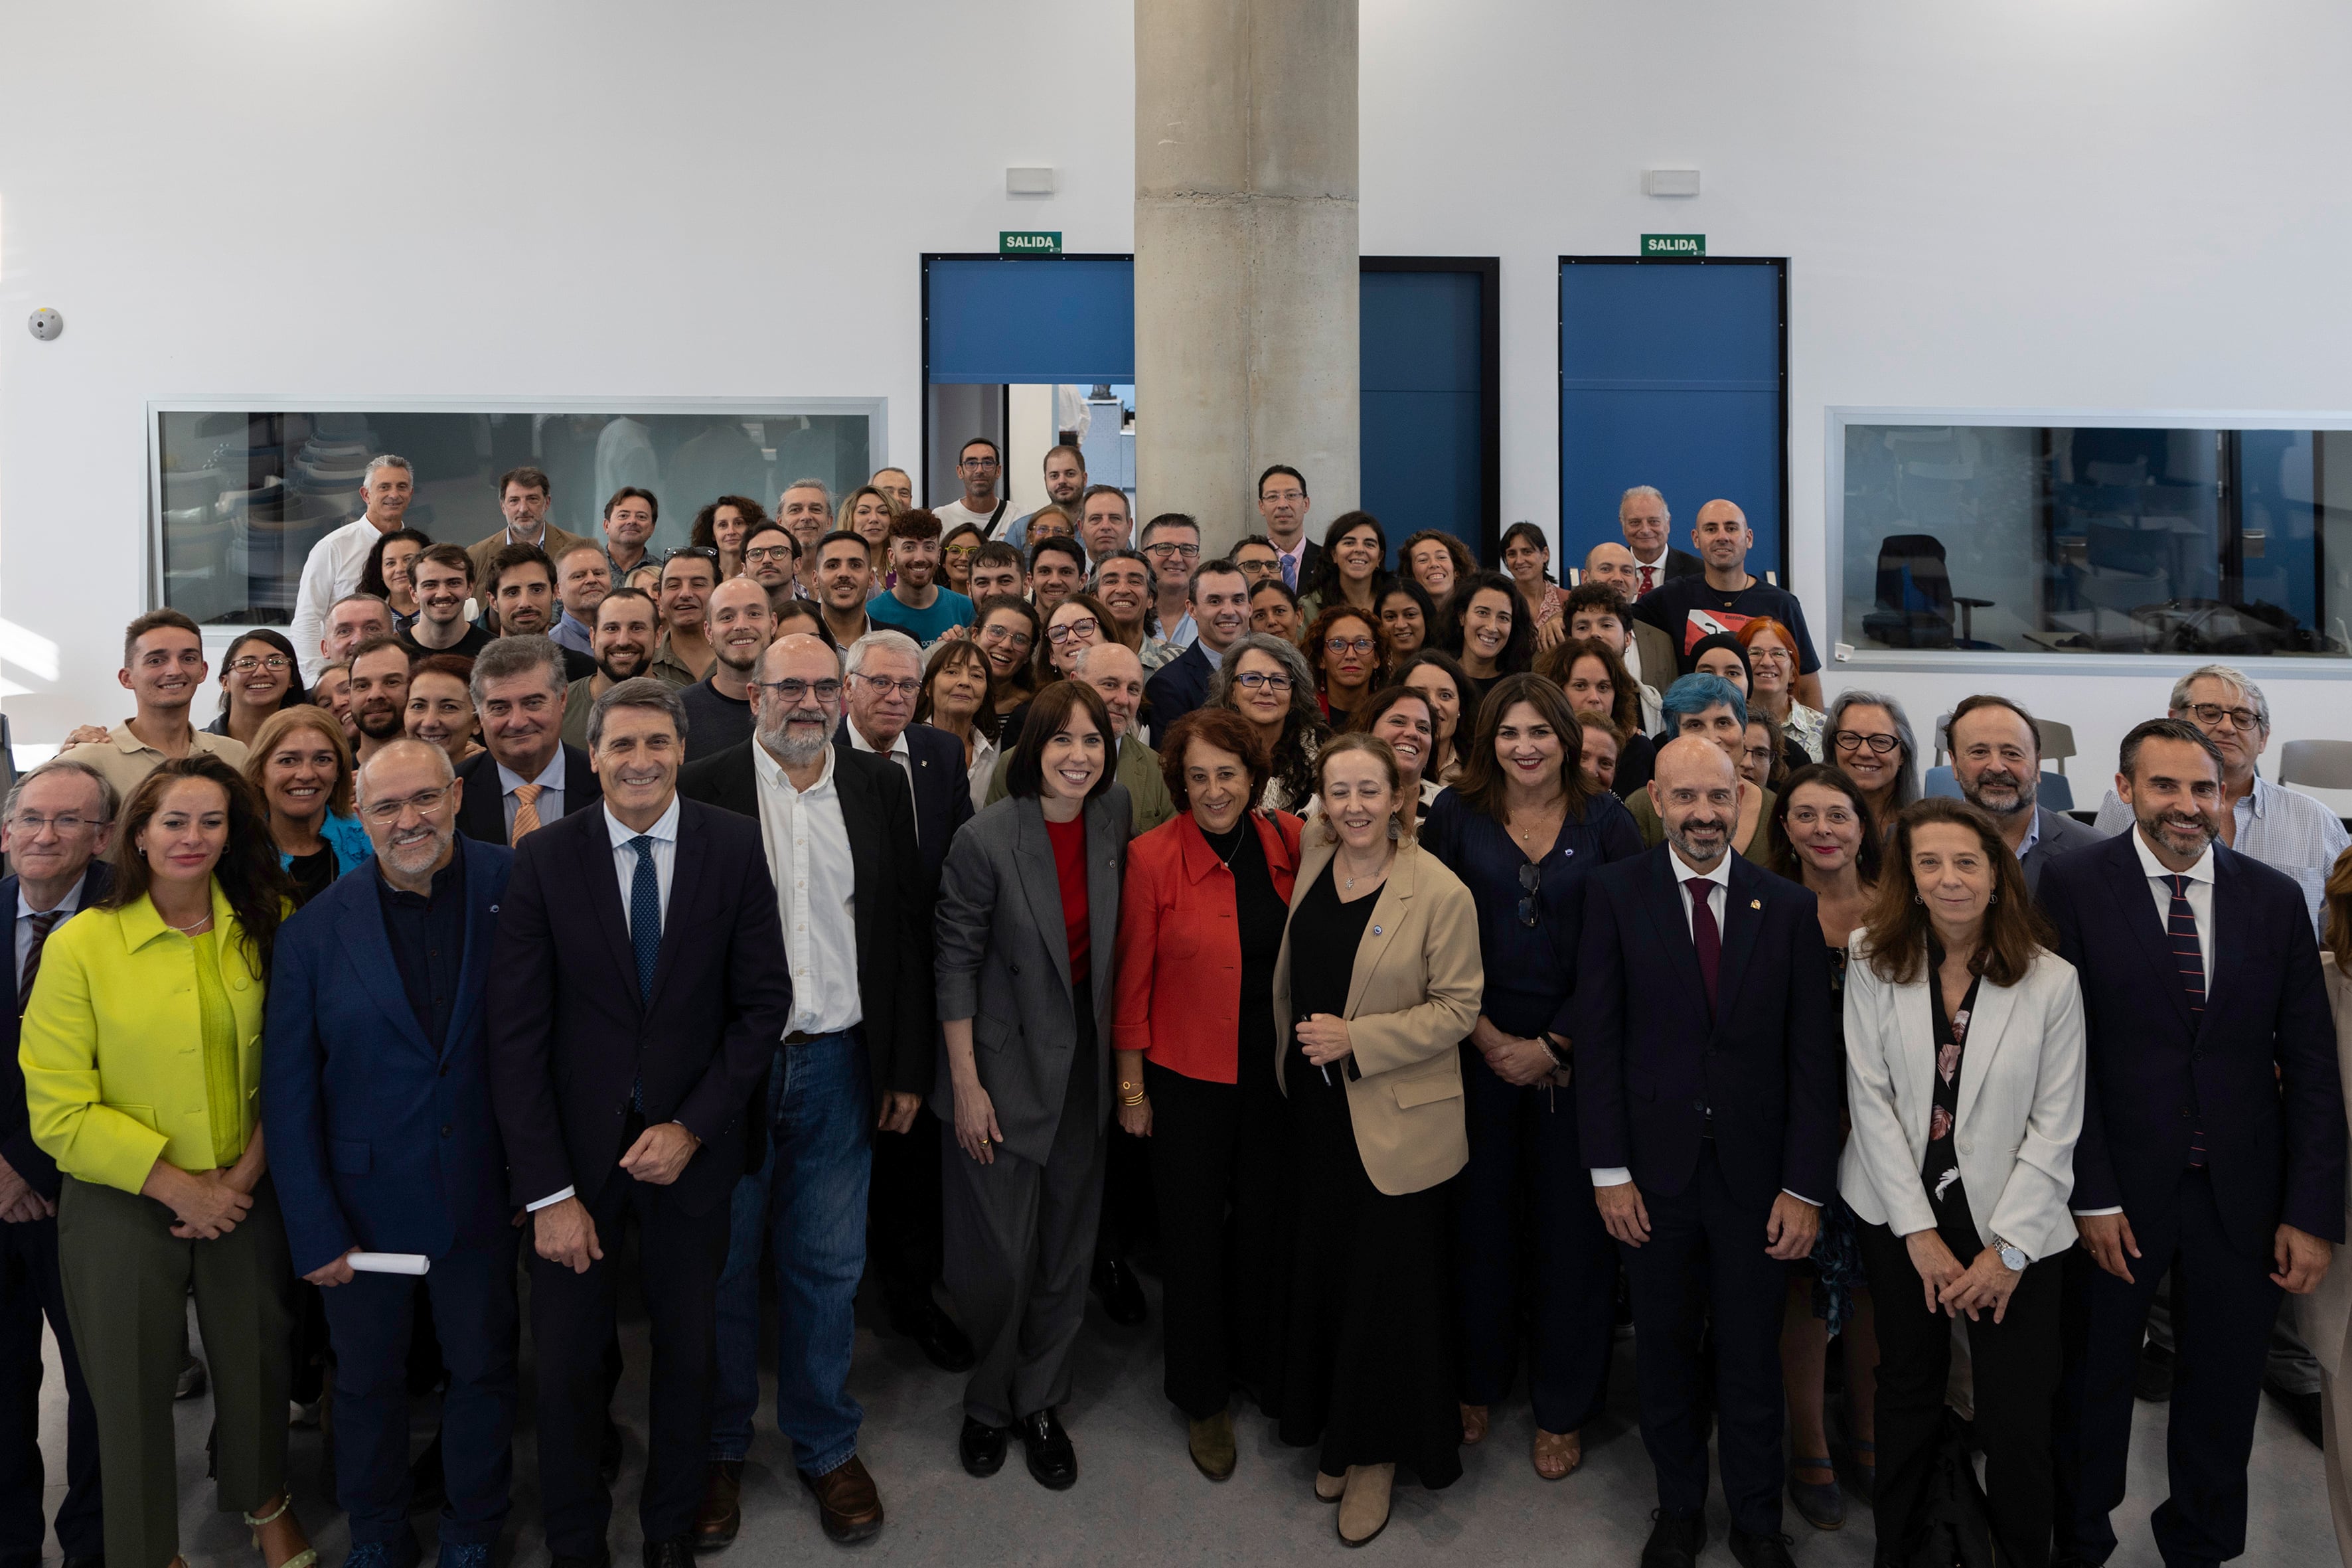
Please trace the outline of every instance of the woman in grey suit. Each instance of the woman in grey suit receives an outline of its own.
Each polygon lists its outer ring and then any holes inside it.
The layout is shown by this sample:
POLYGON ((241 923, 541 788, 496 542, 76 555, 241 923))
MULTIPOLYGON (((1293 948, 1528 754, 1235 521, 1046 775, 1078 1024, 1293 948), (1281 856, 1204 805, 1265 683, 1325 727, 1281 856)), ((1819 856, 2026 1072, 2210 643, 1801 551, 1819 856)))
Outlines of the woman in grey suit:
POLYGON ((1941 1443, 1953 1319, 1966 1314, 1976 1394, 1976 1432, 1987 1457, 1987 1506, 2000 1558, 2037 1568, 2049 1561, 2053 1522, 2052 1411, 2062 1366, 2060 1320, 2063 1262, 2077 1234, 2068 1205, 2085 1093, 2084 1010, 2074 969, 2050 950, 2053 937, 2026 895, 2021 870, 1989 816, 1959 800, 1931 796, 1897 814, 1875 897, 1853 942, 1843 999, 1852 1131, 1841 1160, 1839 1191, 1858 1219, 1860 1246, 1877 1310, 1875 1526, 1881 1552, 1906 1561, 1941 1443))
POLYGON ((1113 781, 1113 731, 1102 700, 1090 686, 1059 680, 1034 699, 1008 773, 1009 796, 971 817, 948 847, 936 914, 938 1004, 945 1044, 931 1101, 950 1145, 944 1152, 945 1277, 981 1358, 967 1386, 960 1453, 967 1472, 984 1478, 1002 1467, 1009 1432, 1017 1426, 1033 1478, 1056 1490, 1075 1484, 1077 1462, 1054 1408, 1068 1396, 1070 1352, 1081 1324, 1102 1194, 1117 926, 1130 816, 1127 792, 1113 781))

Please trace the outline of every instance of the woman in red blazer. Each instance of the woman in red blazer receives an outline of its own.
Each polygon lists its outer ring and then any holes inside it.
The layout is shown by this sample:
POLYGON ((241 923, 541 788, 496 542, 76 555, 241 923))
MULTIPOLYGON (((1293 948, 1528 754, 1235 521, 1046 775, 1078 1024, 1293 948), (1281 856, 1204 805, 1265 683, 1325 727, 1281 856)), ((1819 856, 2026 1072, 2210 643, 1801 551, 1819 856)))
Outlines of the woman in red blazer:
POLYGON ((1300 819, 1258 809, 1268 766, 1254 727, 1231 710, 1201 708, 1179 719, 1160 740, 1164 778, 1180 815, 1130 843, 1121 910, 1114 1028, 1119 1123, 1132 1135, 1150 1138, 1151 1177, 1160 1219, 1165 1326, 1165 1393, 1189 1416, 1191 1457, 1210 1479, 1225 1479, 1236 1463, 1229 1391, 1258 1388, 1264 1348, 1273 1342, 1265 1292, 1276 1277, 1286 1105, 1274 1075, 1273 976, 1300 853, 1300 819))

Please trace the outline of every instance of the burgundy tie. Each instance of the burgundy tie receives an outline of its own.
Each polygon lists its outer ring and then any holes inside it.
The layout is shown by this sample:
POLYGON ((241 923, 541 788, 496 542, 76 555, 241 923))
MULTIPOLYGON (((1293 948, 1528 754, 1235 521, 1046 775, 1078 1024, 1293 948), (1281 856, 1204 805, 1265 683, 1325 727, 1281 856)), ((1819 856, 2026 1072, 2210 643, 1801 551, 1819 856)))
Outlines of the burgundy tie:
POLYGON ((1651 565, 1641 565, 1639 569, 1641 573, 1641 584, 1639 594, 1644 595, 1654 587, 1654 567, 1651 565))
POLYGON ((1683 882, 1691 899, 1692 936, 1711 1015, 1716 1008, 1721 944, 1720 931, 1708 897, 1715 884, 1706 878, 1690 878, 1683 882))

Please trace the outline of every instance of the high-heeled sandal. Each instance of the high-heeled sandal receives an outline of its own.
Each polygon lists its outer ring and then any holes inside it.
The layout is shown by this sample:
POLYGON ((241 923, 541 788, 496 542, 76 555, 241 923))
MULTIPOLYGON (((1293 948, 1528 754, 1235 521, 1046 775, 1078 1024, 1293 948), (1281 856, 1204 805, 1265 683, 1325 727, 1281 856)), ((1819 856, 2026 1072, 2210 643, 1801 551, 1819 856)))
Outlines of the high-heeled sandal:
MULTIPOLYGON (((279 1505, 276 1510, 263 1517, 243 1512, 242 1518, 250 1529, 252 1546, 266 1554, 261 1534, 261 1529, 286 1516, 292 1505, 290 1487, 281 1497, 279 1505)), ((270 1565, 270 1568, 314 1568, 319 1560, 317 1549, 306 1545, 303 1550, 281 1563, 270 1565)))
POLYGON ((1490 1413, 1488 1405, 1463 1403, 1459 1406, 1462 1427, 1462 1440, 1465 1446, 1474 1446, 1481 1442, 1487 1434, 1490 1426, 1490 1413))
POLYGON ((1580 1432, 1554 1433, 1538 1427, 1533 1444, 1532 1458, 1536 1473, 1545 1481, 1557 1481, 1564 1479, 1580 1468, 1582 1458, 1580 1432), (1547 1468, 1547 1463, 1556 1466, 1557 1469, 1547 1468))
POLYGON ((1815 1530, 1834 1531, 1841 1528, 1845 1520, 1844 1497, 1836 1480, 1833 1466, 1830 1458, 1794 1458, 1790 1460, 1789 1495, 1801 1517, 1815 1530), (1827 1482, 1811 1482, 1799 1479, 1799 1471, 1827 1472, 1831 1478, 1827 1482))

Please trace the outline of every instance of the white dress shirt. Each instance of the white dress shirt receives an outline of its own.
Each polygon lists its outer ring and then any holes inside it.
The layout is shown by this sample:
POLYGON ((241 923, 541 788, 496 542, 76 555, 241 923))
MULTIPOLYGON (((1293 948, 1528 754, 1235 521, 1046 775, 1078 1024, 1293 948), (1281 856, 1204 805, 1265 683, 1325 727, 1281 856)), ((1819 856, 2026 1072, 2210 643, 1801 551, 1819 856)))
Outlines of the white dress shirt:
POLYGON ((55 907, 48 910, 37 910, 31 907, 24 893, 21 881, 16 912, 14 952, 15 964, 9 995, 12 999, 20 993, 26 966, 31 952, 34 933, 31 921, 38 914, 54 914, 59 916, 58 925, 78 911, 83 879, 78 877, 55 907))
MULTIPOLYGON (((675 794, 661 817, 644 832, 654 840, 653 858, 655 862, 659 902, 667 929, 668 906, 674 876, 680 804, 675 794)), ((633 887, 638 857, 631 843, 640 834, 614 816, 608 804, 604 810, 618 879, 618 893, 625 928, 629 925, 633 887)), ((576 1187, 570 1185, 525 1205, 528 1212, 534 1212, 576 1196, 576 1187)))
MULTIPOLYGON (((1711 871, 1699 872, 1682 860, 1678 851, 1669 848, 1670 865, 1684 908, 1686 931, 1695 934, 1694 895, 1685 883, 1694 877, 1708 884, 1706 896, 1720 939, 1724 931, 1733 855, 1727 848, 1711 871)), ((1633 1182, 1630 1167, 1592 1168, 1591 1176, 1594 1187, 1614 1186, 1633 1182)), ((1817 1201, 1783 1188, 1782 1192, 1819 1207, 1817 1201)))
MULTIPOLYGON (((903 728, 894 740, 887 752, 882 752, 866 739, 853 719, 846 726, 853 750, 870 754, 886 755, 896 763, 908 780, 911 800, 915 791, 915 774, 910 748, 903 728)), ((917 835, 919 841, 919 824, 918 812, 917 835)))
POLYGON ((835 748, 824 747, 821 775, 805 791, 797 789, 767 748, 756 742, 751 747, 762 837, 782 924, 793 998, 788 1030, 813 1036, 843 1032, 862 1022, 855 921, 855 870, 836 785, 835 748))
MULTIPOLYGON (((2231 805, 2234 825, 2231 847, 2295 879, 2316 928, 2323 923, 2324 889, 2329 871, 2352 839, 2340 819, 2316 799, 2255 775, 2251 791, 2231 805)), ((2105 796, 2094 826, 2106 836, 2133 829, 2133 812, 2110 790, 2105 796)))
MULTIPOLYGON (((513 826, 520 803, 514 792, 521 784, 537 784, 542 790, 535 805, 541 826, 551 825, 564 815, 564 795, 566 784, 565 755, 560 743, 548 764, 536 778, 527 779, 493 760, 503 797, 504 819, 509 843, 512 839, 513 826)), ((627 901, 627 889, 625 883, 623 895, 625 909, 627 901)))
POLYGON ((337 600, 356 590, 373 547, 383 532, 364 515, 327 533, 311 548, 302 569, 289 632, 306 683, 313 681, 326 660, 319 647, 324 634, 326 615, 337 600))

